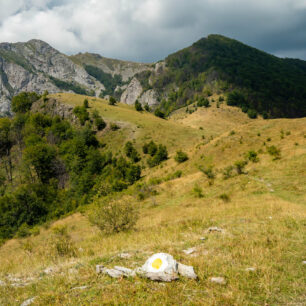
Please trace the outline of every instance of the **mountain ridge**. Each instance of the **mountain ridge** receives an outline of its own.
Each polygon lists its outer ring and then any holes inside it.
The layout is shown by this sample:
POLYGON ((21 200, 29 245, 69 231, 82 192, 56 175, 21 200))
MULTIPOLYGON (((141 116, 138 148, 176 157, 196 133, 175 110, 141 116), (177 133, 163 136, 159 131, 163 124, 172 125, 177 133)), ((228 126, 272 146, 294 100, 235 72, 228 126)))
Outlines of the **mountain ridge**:
POLYGON ((52 93, 63 91, 104 97, 115 96, 117 100, 127 104, 134 104, 137 99, 142 105, 147 104, 153 108, 159 108, 167 115, 176 109, 194 102, 203 97, 209 97, 212 92, 228 94, 234 91, 236 95, 232 105, 240 107, 245 112, 251 111, 270 118, 285 117, 306 117, 306 62, 298 59, 283 59, 259 50, 232 39, 219 35, 210 35, 199 40, 190 46, 171 54, 161 61, 149 64, 118 60, 104 57, 94 53, 79 53, 75 55, 67 56, 59 52, 43 41, 34 39, 24 43, 0 43, 0 113, 10 113, 10 100, 14 94, 24 91, 37 91, 41 93, 46 90, 52 93))

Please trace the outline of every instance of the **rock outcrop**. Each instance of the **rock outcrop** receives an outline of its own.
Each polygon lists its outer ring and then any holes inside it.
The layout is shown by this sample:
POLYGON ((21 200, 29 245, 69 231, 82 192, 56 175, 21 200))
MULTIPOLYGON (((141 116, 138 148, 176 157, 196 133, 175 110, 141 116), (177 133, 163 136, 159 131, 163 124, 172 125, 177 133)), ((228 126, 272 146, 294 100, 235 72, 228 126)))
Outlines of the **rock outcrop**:
POLYGON ((123 104, 124 103, 131 105, 135 103, 136 99, 138 99, 141 94, 143 90, 141 84, 137 78, 133 78, 132 80, 126 89, 123 93, 120 100, 123 104))
POLYGON ((41 93, 47 90, 51 93, 63 91, 73 91, 73 88, 69 89, 59 88, 59 85, 53 80, 57 80, 78 86, 89 92, 99 94, 104 87, 102 84, 88 74, 83 67, 78 65, 73 62, 65 55, 56 50, 46 43, 40 40, 31 40, 25 43, 14 43, 16 44, 4 43, 0 43, 0 113, 10 113, 10 99, 16 94, 23 91, 33 91, 41 93))

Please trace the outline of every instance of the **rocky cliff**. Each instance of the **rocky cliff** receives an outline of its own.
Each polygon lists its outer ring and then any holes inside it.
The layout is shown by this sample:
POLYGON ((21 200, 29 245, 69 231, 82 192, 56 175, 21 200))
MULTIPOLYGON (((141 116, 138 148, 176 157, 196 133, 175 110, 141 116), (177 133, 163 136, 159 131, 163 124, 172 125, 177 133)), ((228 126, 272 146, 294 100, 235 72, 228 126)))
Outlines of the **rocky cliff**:
POLYGON ((93 95, 98 94, 104 88, 103 84, 88 74, 82 66, 76 64, 65 55, 56 50, 46 43, 39 40, 31 40, 25 43, 0 43, 0 113, 10 113, 10 101, 12 96, 22 91, 34 91, 41 93, 46 90, 52 93, 63 91, 81 92, 93 95))

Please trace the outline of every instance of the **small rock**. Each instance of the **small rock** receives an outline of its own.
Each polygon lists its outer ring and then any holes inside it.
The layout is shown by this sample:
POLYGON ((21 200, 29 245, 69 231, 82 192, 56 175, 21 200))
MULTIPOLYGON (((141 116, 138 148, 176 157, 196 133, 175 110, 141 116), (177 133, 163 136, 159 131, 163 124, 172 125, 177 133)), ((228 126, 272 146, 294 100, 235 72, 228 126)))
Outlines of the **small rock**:
POLYGON ((84 290, 88 288, 88 286, 78 286, 80 287, 75 287, 70 290, 84 290))
POLYGON ((191 279, 196 279, 198 278, 194 271, 193 267, 192 266, 188 266, 180 263, 178 263, 178 273, 183 276, 191 279))
POLYGON ((122 253, 118 255, 119 257, 124 259, 131 258, 131 254, 127 253, 122 253))
POLYGON ((12 283, 11 286, 17 288, 25 287, 26 285, 27 284, 17 283, 12 283))
POLYGON ((123 273, 124 276, 128 277, 132 276, 132 277, 136 275, 135 271, 128 268, 123 267, 119 266, 115 266, 114 269, 119 271, 123 273))
POLYGON ((192 247, 194 248, 190 248, 186 250, 183 250, 183 252, 187 255, 189 255, 195 252, 196 251, 196 247, 192 247))
POLYGON ((46 274, 50 274, 55 273, 59 270, 58 269, 53 267, 50 267, 46 268, 43 272, 46 274))
POLYGON ((303 261, 302 264, 305 265, 306 265, 306 261, 303 261))
POLYGON ((267 217, 271 220, 272 220, 272 216, 267 217))
POLYGON ((222 277, 212 277, 210 280, 211 282, 223 285, 226 284, 226 280, 222 277))
POLYGON ((252 267, 248 267, 250 268, 246 268, 245 271, 250 272, 255 272, 256 270, 256 268, 252 267))
POLYGON ((84 252, 84 249, 80 247, 78 250, 80 252, 84 252))
POLYGON ((207 240, 207 238, 205 237, 201 237, 200 240, 203 241, 207 240))
POLYGON ((217 227, 211 227, 207 229, 207 232, 210 233, 215 232, 219 232, 223 233, 224 231, 225 230, 217 227))
POLYGON ((4 281, 0 280, 0 286, 5 286, 6 284, 4 281))
POLYGON ((25 301, 20 305, 22 306, 26 306, 30 305, 35 301, 36 297, 32 297, 34 298, 31 298, 25 301))
POLYGON ((270 192, 273 193, 274 191, 274 189, 270 189, 270 192))

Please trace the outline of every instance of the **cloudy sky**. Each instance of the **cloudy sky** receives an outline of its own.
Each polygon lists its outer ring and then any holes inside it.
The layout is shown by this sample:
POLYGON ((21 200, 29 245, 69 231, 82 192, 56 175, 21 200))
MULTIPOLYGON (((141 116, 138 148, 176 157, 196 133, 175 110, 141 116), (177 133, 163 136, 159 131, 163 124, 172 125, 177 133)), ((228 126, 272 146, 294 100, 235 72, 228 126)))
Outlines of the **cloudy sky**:
POLYGON ((187 46, 200 38, 212 33, 222 34, 239 40, 250 45, 279 56, 306 59, 306 0, 0 0, 0 42, 9 42, 26 41, 33 38, 42 39, 64 53, 69 54, 88 51, 98 53, 104 56, 137 61, 150 62, 162 59, 170 53, 187 46))

